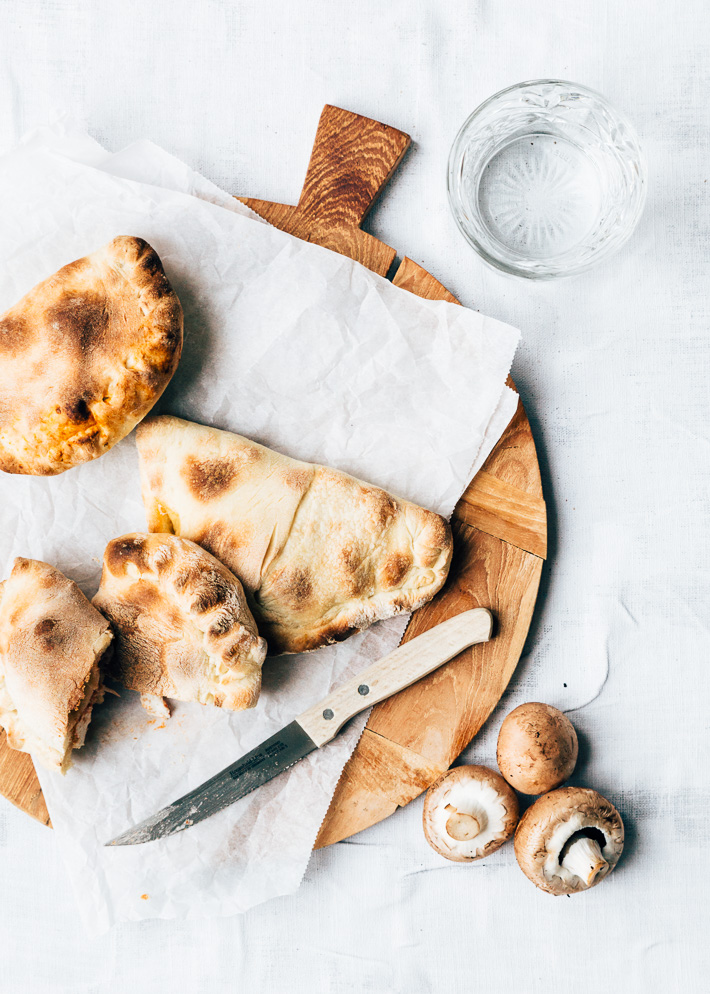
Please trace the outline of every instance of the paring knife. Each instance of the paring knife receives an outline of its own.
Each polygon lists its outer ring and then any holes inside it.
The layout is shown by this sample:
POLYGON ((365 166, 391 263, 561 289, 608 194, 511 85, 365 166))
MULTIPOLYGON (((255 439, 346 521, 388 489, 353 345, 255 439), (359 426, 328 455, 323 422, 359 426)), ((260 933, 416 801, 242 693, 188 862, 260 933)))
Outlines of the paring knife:
POLYGON ((490 640, 493 618, 488 610, 480 608, 467 611, 441 623, 403 645, 367 668, 231 765, 192 791, 120 835, 105 845, 131 845, 161 839, 190 827, 235 802, 333 739, 348 720, 367 708, 391 696, 432 672, 470 646, 490 640))

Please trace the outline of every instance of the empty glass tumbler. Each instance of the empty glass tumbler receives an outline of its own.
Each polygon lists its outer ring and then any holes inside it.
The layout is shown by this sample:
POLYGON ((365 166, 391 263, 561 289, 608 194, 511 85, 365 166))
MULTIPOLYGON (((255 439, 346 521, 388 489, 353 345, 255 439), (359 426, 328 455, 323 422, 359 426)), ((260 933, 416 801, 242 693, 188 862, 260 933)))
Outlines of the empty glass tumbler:
POLYGON ((457 135, 449 156, 448 189, 451 207, 458 226, 471 245, 490 264, 513 275, 541 280, 581 273, 611 255, 630 237, 642 213, 647 185, 645 160, 634 127, 601 95, 583 86, 557 80, 539 80, 515 85, 492 96, 470 115, 457 135))

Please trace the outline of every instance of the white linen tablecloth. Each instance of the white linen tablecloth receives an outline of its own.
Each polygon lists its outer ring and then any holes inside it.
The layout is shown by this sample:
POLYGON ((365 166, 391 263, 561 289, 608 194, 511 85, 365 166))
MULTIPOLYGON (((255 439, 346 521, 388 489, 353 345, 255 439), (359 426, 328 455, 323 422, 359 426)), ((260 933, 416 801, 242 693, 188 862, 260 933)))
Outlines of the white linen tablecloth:
POLYGON ((601 0, 490 3, 479 0, 335 3, 325 0, 140 0, 5 0, 0 6, 0 152, 59 111, 70 110, 110 149, 150 137, 228 190, 295 203, 323 103, 342 105, 412 133, 413 147, 368 223, 368 229, 427 267, 465 303, 522 329, 523 341, 513 370, 536 434, 550 517, 550 553, 528 647, 503 702, 464 758, 494 765, 497 728, 504 714, 522 700, 541 699, 570 710, 583 746, 575 782, 595 787, 617 804, 628 826, 626 852, 613 877, 586 895, 554 899, 535 890, 518 871, 510 845, 477 865, 449 865, 427 848, 421 829, 421 799, 349 842, 315 854, 299 891, 234 919, 125 925, 87 944, 51 833, 0 801, 0 994, 282 991, 518 994, 706 991, 710 985, 707 896, 710 801, 708 789, 708 625, 710 451, 708 422, 709 294, 710 9, 704 0, 676 4, 601 0), (634 238, 612 262, 574 280, 532 286, 486 268, 463 242, 447 209, 445 159, 459 124, 481 100, 506 84, 543 76, 570 78, 601 90, 636 122, 650 161, 650 190, 646 213, 634 238))

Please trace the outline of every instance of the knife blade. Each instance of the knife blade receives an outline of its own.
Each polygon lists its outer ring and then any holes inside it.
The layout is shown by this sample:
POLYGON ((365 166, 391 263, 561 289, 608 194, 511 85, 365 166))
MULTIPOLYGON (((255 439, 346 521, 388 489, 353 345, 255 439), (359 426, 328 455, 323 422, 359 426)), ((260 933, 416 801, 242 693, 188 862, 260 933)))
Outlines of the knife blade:
POLYGON ((190 827, 230 805, 289 768, 313 751, 331 741, 350 718, 411 685, 471 646, 490 640, 493 618, 488 609, 476 608, 453 617, 405 643, 355 676, 315 705, 295 718, 291 723, 201 785, 108 842, 107 846, 133 845, 165 838, 190 827))

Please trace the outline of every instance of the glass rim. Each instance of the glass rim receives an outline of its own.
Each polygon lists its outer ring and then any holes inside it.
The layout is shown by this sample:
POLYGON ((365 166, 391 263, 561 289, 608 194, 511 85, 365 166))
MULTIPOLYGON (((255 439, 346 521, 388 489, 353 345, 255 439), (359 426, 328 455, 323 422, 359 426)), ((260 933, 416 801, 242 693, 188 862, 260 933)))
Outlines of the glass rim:
POLYGON ((470 113, 459 128, 451 146, 447 162, 447 192, 449 205, 457 227, 469 245, 491 266, 510 275, 536 281, 541 281, 574 276, 589 270, 609 258, 626 243, 636 229, 645 205, 647 190, 647 160, 635 127, 623 111, 619 111, 604 94, 588 86, 563 79, 542 77, 509 85, 486 98, 470 113), (477 238, 476 233, 465 224, 466 208, 460 193, 458 175, 462 159, 461 148, 477 118, 481 117, 490 106, 506 95, 542 85, 570 88, 570 92, 589 97, 609 111, 614 120, 623 126, 633 145, 634 157, 638 165, 638 192, 632 203, 633 210, 628 227, 616 244, 611 243, 607 251, 602 251, 585 262, 565 269, 552 263, 546 271, 543 264, 539 270, 526 269, 494 254, 477 238))

